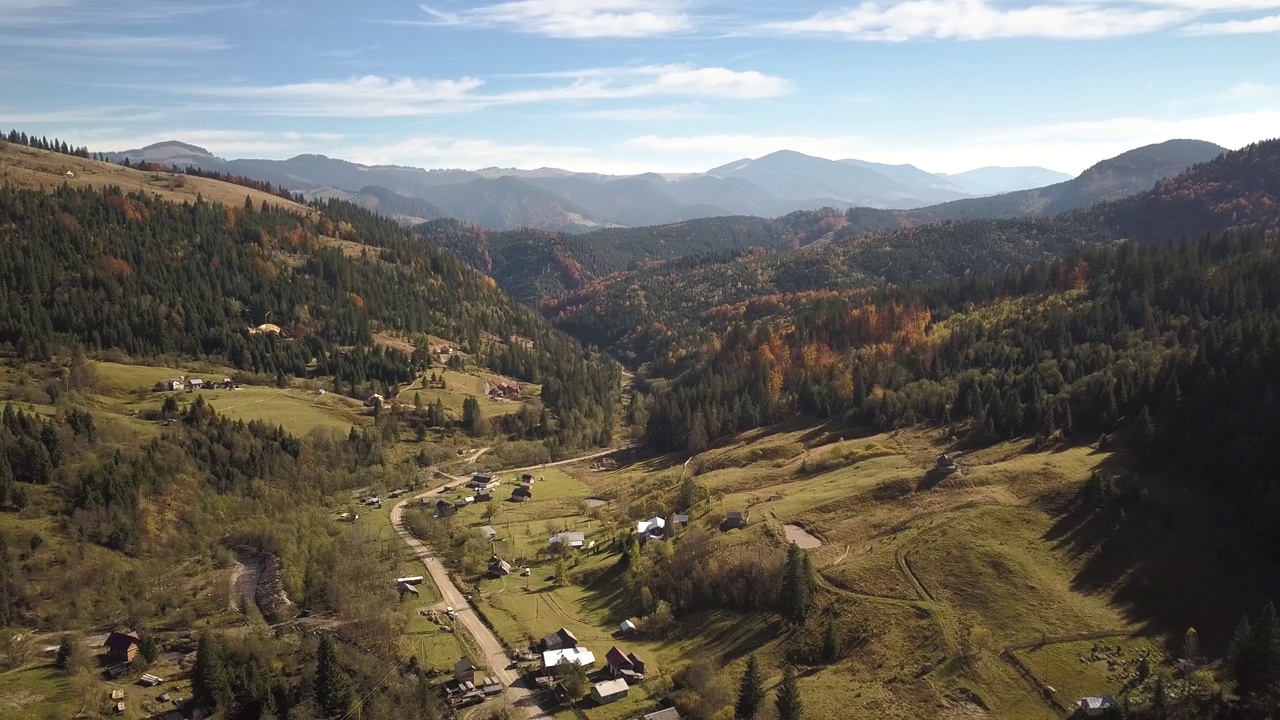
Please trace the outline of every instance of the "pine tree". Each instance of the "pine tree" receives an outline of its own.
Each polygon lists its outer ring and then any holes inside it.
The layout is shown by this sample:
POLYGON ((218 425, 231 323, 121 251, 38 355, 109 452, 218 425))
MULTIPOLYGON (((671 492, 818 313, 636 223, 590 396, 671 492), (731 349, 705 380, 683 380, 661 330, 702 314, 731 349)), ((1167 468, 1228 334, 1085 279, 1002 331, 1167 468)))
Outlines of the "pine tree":
POLYGON ((160 651, 159 647, 153 635, 149 633, 144 633, 141 637, 139 643, 139 652, 144 659, 149 664, 153 664, 159 659, 160 651))
POLYGON ((798 677, 795 668, 789 665, 784 667, 782 680, 777 690, 775 703, 778 713, 779 720, 801 720, 803 716, 802 702, 798 684, 798 677))
POLYGON ((1199 654, 1198 634, 1195 628, 1191 627, 1185 631, 1182 652, 1182 659, 1188 663, 1193 664, 1198 662, 1199 654))
POLYGON ((338 661, 332 639, 327 635, 323 635, 318 648, 316 679, 316 700, 326 717, 340 717, 350 710, 352 695, 350 679, 338 661))
POLYGON ((192 688, 193 698, 198 706, 215 708, 229 704, 232 698, 229 672, 221 649, 208 631, 201 634, 197 650, 196 660, 192 674, 192 688))
POLYGON ((62 636, 55 657, 55 666, 61 669, 67 669, 68 661, 75 650, 75 640, 70 634, 62 636))
POLYGON ((832 664, 839 660, 840 654, 840 644, 834 620, 829 618, 825 631, 822 652, 823 661, 828 664, 832 664))
POLYGON ((782 614, 794 623, 801 623, 807 615, 812 598, 813 578, 804 551, 794 544, 789 544, 780 601, 782 614))
POLYGON ((748 657, 747 664, 741 679, 735 710, 735 719, 740 720, 750 720, 754 717, 764 698, 764 691, 756 656, 753 654, 748 657))

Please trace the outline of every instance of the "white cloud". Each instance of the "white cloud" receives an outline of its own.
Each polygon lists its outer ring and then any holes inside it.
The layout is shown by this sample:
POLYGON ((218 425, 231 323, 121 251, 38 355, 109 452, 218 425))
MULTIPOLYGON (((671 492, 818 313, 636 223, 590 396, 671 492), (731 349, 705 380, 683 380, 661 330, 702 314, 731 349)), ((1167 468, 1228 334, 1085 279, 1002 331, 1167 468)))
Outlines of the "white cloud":
POLYGON ((1184 29, 1185 34, 1195 36, 1260 34, 1280 33, 1280 14, 1248 20, 1237 20, 1207 23, 1193 24, 1184 29))
POLYGON ((666 65, 595 69, 555 75, 570 81, 506 91, 480 92, 486 81, 471 77, 441 80, 414 78, 394 79, 371 75, 344 80, 318 81, 272 86, 178 87, 177 91, 252 101, 244 109, 249 112, 287 116, 338 117, 400 117, 466 113, 494 107, 552 102, 632 99, 646 97, 688 97, 749 100, 777 97, 793 90, 790 81, 754 71, 735 71, 724 68, 700 68, 683 65, 666 65))
POLYGON ((129 35, 102 33, 61 33, 55 36, 25 35, 0 35, 0 44, 10 48, 49 49, 72 55, 107 55, 145 53, 168 51, 215 51, 227 49, 227 45, 222 39, 205 36, 175 35, 129 35))
POLYGON ((515 0, 458 12, 447 12, 425 5, 420 7, 432 18, 427 25, 469 26, 486 28, 501 27, 534 34, 563 38, 640 37, 668 35, 689 30, 693 24, 690 16, 668 0, 515 0))
POLYGON ((785 34, 842 36, 850 39, 897 42, 922 38, 971 40, 1022 37, 1073 39, 1091 39, 1148 33, 1174 26, 1191 18, 1194 14, 1185 8, 1124 6, 1090 2, 1043 4, 1020 7, 1004 6, 982 0, 907 0, 903 2, 867 2, 847 9, 822 11, 805 19, 770 23, 763 26, 762 30, 785 34))
POLYGON ((697 120, 722 117, 712 113, 700 104, 683 104, 647 107, 627 107, 592 110, 572 113, 567 116, 576 120, 634 122, 697 120))

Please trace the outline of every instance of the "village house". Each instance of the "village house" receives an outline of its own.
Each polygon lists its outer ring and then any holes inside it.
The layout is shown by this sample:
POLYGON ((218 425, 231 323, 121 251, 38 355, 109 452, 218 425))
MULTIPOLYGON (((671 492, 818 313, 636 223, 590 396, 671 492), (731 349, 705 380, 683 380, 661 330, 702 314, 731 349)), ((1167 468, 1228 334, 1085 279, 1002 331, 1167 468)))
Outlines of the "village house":
POLYGON ((956 472, 958 468, 954 460, 948 454, 942 454, 937 458, 936 465, 937 471, 944 474, 948 474, 956 472))
POLYGON ((575 635, 567 629, 562 627, 561 629, 545 637, 540 641, 540 645, 543 650, 557 650, 573 648, 577 647, 578 641, 575 635))
POLYGON ((1104 715, 1116 704, 1113 696, 1109 694, 1099 697, 1087 697, 1081 698, 1078 704, 1079 710, 1087 717, 1099 717, 1104 715))
POLYGON ((531 486, 534 482, 534 476, 528 473, 525 473, 521 475, 520 481, 522 485, 527 486, 531 486))
POLYGON ((523 502, 532 499, 532 489, 526 486, 521 486, 514 488, 510 499, 515 502, 523 502))
POLYGON ((626 697, 629 691, 626 681, 615 679, 595 683, 592 688, 591 693, 591 697, 597 704, 602 705, 614 702, 626 697))
POLYGON ((732 510, 727 513, 724 525, 726 529, 738 528, 742 528, 746 527, 750 515, 750 511, 732 510))
POLYGON ((495 555, 490 559, 488 567, 488 574, 492 577, 497 578, 509 575, 512 571, 512 567, 509 563, 495 555))
POLYGON ((477 668, 468 657, 462 657, 454 666, 454 678, 456 682, 463 683, 463 682, 474 683, 477 668))
POLYGON ((185 384, 184 380, 181 378, 174 378, 172 379, 163 380, 155 384, 153 389, 158 392, 165 391, 177 391, 183 389, 185 384))
POLYGON ((491 388, 488 394, 494 398, 499 398, 514 399, 519 397, 520 393, 520 387, 518 383, 509 383, 503 382, 491 388))
POLYGON ((549 650, 542 652, 542 670, 544 674, 557 674, 562 663, 577 665, 585 670, 589 670, 596 662, 594 654, 588 649, 577 647, 570 647, 565 649, 549 650))
POLYGON ((458 508, 451 503, 445 500, 439 500, 436 504, 437 517, 442 518, 451 517, 457 514, 458 508))
POLYGON ((583 547, 585 543, 585 536, 583 532, 568 531, 559 533, 550 538, 549 543, 553 546, 560 548, 579 549, 583 547))
POLYGON ((491 490, 500 485, 500 480, 497 476, 486 474, 476 474, 467 482, 467 487, 472 490, 487 489, 491 490))
POLYGON ((637 682, 643 679, 645 664, 635 653, 626 653, 617 646, 613 646, 606 655, 605 659, 610 674, 614 679, 621 678, 633 682, 637 682))
POLYGON ((112 660, 126 663, 132 661, 139 651, 139 636, 134 632, 126 633, 112 632, 102 645, 107 648, 107 655, 112 660))
POLYGON ((486 525, 479 528, 481 535, 486 539, 492 539, 497 536, 497 531, 491 526, 486 525))
POLYGON ((205 381, 200 378, 193 378, 188 381, 188 390, 203 390, 205 387, 205 381))
POLYGON ((373 407, 383 405, 386 399, 379 393, 374 393, 365 400, 364 404, 369 407, 373 407))
POLYGON ((636 632, 637 628, 636 624, 632 621, 628 619, 619 624, 619 635, 624 636, 630 635, 636 632))
POLYGON ((488 502, 492 500, 492 489, 486 488, 475 489, 474 497, 476 502, 488 502))
POLYGON ((648 520, 638 521, 636 527, 635 536, 640 544, 646 543, 649 539, 656 538, 662 538, 665 533, 666 522, 663 518, 655 517, 648 520))

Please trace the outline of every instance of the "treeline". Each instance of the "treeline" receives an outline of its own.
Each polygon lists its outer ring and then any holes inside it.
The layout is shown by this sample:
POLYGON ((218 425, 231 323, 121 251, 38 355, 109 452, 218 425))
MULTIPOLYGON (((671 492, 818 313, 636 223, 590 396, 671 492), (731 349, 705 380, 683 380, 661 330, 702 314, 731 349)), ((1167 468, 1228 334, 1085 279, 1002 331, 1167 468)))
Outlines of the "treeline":
POLYGON ((675 382, 655 394, 648 416, 648 440, 654 447, 699 450, 691 444, 804 414, 886 429, 925 422, 973 425, 973 443, 1023 435, 1093 437, 1126 427, 1138 453, 1154 466, 1176 467, 1183 478, 1207 483, 1237 499, 1244 520, 1280 553, 1280 487, 1273 474, 1280 442, 1280 413, 1274 403, 1280 368, 1280 256, 1274 240, 1254 231, 1160 245, 1126 244, 1092 250, 1074 258, 986 277, 973 276, 917 288, 889 288, 857 296, 829 295, 776 316, 738 322, 699 355, 674 365, 675 382))
POLYGON ((431 362, 425 352, 416 358, 375 346, 374 332, 431 335, 465 340, 469 351, 493 361, 493 369, 544 386, 544 403, 558 418, 557 440, 564 445, 591 445, 607 435, 619 372, 614 363, 583 351, 575 342, 550 328, 537 314, 512 302, 483 277, 445 252, 427 246, 392 222, 347 203, 331 201, 302 216, 265 206, 228 207, 199 200, 178 205, 140 194, 61 187, 49 193, 0 188, 0 271, 8 277, 0 304, 0 343, 20 356, 41 359, 78 342, 93 350, 119 349, 137 357, 186 356, 220 360, 255 373, 284 377, 332 374, 337 390, 360 397, 376 381, 383 388, 408 381, 431 362), (267 321, 281 327, 284 333, 249 331, 267 321))
MULTIPOLYGON (((162 169, 176 171, 188 175, 206 178, 237 185, 280 197, 284 199, 299 203, 305 203, 306 199, 303 194, 293 192, 283 187, 275 186, 269 182, 259 180, 245 176, 204 169, 197 166, 188 165, 181 169, 175 167, 162 169)), ((126 156, 121 164, 129 167, 129 161, 126 156)))
MULTIPOLYGON (((33 135, 29 136, 24 132, 20 132, 12 128, 6 137, 8 142, 12 143, 87 159, 93 157, 85 146, 77 147, 71 146, 67 143, 56 138, 50 139, 44 136, 38 137, 33 135)), ((99 155, 96 159, 101 159, 99 155)))

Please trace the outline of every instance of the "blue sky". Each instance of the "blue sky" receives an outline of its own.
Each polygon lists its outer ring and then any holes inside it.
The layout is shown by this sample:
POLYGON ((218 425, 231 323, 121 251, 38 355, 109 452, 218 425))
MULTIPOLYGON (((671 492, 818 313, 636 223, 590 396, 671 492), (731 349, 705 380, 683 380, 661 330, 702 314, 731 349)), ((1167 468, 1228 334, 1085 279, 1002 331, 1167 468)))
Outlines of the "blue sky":
POLYGON ((910 163, 940 173, 988 165, 1038 165, 1073 173, 1122 150, 1175 137, 1196 137, 1233 147, 1280 134, 1280 0, 744 0, 515 0, 511 2, 266 0, 0 0, 0 126, 54 135, 96 150, 119 150, 173 138, 199 144, 224 157, 287 157, 308 151, 365 162, 431 167, 546 166, 611 173, 696 171, 785 148, 827 157, 910 163))

